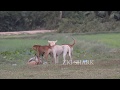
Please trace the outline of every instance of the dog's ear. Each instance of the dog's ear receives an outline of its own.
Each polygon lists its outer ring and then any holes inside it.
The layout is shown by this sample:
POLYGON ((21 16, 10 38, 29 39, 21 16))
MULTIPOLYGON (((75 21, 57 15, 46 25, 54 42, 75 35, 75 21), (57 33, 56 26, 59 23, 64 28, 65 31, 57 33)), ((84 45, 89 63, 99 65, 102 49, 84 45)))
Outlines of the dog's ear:
POLYGON ((56 39, 55 44, 57 41, 56 39))
POLYGON ((49 43, 50 43, 49 39, 48 42, 49 43))

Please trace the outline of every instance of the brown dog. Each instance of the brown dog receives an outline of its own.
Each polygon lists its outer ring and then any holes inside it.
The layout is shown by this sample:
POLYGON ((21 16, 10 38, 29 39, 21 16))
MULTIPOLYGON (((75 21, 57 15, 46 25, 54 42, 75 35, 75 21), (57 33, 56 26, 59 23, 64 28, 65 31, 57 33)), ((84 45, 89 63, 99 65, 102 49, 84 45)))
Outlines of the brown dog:
POLYGON ((38 63, 42 63, 40 60, 40 56, 42 56, 42 59, 45 54, 45 58, 47 61, 49 53, 51 57, 50 51, 51 53, 51 46, 48 45, 47 47, 47 45, 43 46, 39 45, 35 45, 31 48, 34 48, 32 49, 36 51, 36 54, 38 58, 38 63))

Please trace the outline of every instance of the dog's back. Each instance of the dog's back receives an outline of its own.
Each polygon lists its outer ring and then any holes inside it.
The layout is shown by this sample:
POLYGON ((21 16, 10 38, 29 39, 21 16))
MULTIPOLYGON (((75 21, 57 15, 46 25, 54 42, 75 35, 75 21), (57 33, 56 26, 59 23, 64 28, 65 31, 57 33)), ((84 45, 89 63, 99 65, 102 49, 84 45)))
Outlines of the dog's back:
POLYGON ((52 49, 53 54, 59 55, 63 54, 62 53, 66 55, 68 52, 69 56, 71 54, 71 50, 69 46, 67 45, 55 45, 52 49))
POLYGON ((58 55, 62 54, 63 50, 64 49, 60 46, 62 45, 55 45, 52 49, 53 54, 57 54, 58 55))
POLYGON ((49 49, 51 49, 51 47, 46 45, 44 46, 39 45, 35 45, 34 44, 33 49, 37 51, 44 52, 49 49))
POLYGON ((39 56, 42 56, 43 58, 44 54, 47 61, 48 55, 52 56, 51 55, 53 54, 50 53, 51 49, 51 46, 47 45, 49 46, 46 45, 44 46, 38 45, 34 45, 33 48, 36 52, 39 59, 39 56))

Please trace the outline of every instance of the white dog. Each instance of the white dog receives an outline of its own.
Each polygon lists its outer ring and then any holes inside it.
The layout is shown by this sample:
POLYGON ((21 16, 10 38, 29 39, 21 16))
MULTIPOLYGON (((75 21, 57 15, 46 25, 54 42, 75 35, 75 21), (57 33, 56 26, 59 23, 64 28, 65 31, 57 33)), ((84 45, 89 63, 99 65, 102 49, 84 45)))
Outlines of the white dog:
POLYGON ((63 55, 63 64, 65 64, 66 60, 66 56, 68 53, 70 61, 72 62, 71 54, 72 55, 71 49, 69 45, 56 45, 57 40, 55 41, 50 41, 48 40, 49 45, 52 46, 52 51, 51 51, 53 54, 53 56, 55 60, 55 64, 58 63, 58 55, 59 57, 62 53, 63 55))

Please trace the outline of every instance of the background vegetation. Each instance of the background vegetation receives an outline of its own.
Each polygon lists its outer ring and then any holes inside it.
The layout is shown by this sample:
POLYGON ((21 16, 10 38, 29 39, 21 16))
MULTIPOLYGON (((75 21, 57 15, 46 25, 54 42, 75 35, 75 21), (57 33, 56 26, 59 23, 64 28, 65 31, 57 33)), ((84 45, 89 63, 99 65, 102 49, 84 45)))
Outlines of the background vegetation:
POLYGON ((105 32, 114 31, 118 32, 120 27, 120 12, 118 11, 0 11, 0 32, 5 31, 5 32, 10 31, 18 31, 27 30, 42 29, 57 30, 62 33, 65 32, 75 32, 79 33, 90 32, 105 32))
MULTIPOLYGON (((97 60, 95 61, 104 60, 119 60, 120 56, 119 53, 120 55, 120 33, 99 34, 84 34, 86 35, 81 34, 63 33, 47 33, 43 34, 26 35, 22 34, 20 35, 0 36, 0 63, 3 64, 12 64, 16 63, 19 65, 25 65, 29 58, 33 57, 35 53, 33 49, 32 51, 32 46, 35 44, 43 45, 47 45, 49 43, 46 41, 51 40, 58 40, 57 44, 71 44, 73 43, 72 36, 76 41, 76 43, 74 47, 73 56, 73 60, 86 60, 84 59, 91 60, 97 60), (63 38, 64 36, 64 40, 63 38)), ((62 55, 60 59, 60 60, 62 64, 62 55)), ((49 60, 51 61, 51 59, 49 56, 49 60)))

